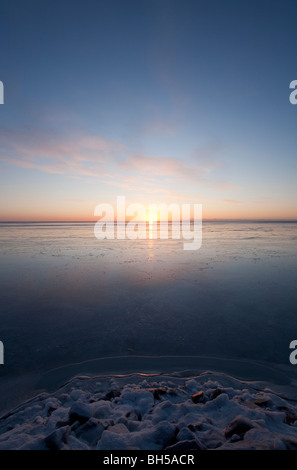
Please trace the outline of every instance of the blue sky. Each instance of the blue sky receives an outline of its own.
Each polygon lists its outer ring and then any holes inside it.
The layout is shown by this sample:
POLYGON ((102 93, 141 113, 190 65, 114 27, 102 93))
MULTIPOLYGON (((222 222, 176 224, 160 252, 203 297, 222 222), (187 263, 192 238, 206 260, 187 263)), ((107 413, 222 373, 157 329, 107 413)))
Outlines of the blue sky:
POLYGON ((296 150, 297 108, 289 102, 289 83, 297 77, 295 56, 297 3, 293 1, 206 1, 178 0, 42 1, 13 1, 0 3, 0 80, 4 83, 5 104, 0 106, 0 220, 92 220, 95 206, 102 202, 115 202, 117 195, 125 195, 129 202, 202 203, 205 218, 258 218, 297 219, 296 150))

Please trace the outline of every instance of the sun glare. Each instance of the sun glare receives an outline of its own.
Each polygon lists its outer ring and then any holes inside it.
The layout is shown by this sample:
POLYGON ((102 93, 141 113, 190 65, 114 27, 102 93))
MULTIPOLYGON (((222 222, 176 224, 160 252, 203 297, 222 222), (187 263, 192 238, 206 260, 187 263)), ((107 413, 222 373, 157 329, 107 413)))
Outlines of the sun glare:
POLYGON ((151 214, 148 218, 148 223, 151 225, 157 222, 157 217, 155 216, 151 216, 151 214))

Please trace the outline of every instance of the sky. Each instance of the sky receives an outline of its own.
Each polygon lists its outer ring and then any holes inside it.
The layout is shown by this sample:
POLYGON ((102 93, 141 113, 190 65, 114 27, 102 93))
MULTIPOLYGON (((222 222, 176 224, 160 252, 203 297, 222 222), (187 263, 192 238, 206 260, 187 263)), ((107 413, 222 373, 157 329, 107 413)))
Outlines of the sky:
POLYGON ((204 219, 297 219, 297 107, 289 102, 291 80, 297 80, 296 46, 297 42, 296 0, 107 0, 2 1, 0 5, 0 78, 4 86, 4 104, 0 105, 0 221, 94 220, 94 208, 103 202, 115 205, 117 196, 125 196, 127 203, 202 204, 204 219))

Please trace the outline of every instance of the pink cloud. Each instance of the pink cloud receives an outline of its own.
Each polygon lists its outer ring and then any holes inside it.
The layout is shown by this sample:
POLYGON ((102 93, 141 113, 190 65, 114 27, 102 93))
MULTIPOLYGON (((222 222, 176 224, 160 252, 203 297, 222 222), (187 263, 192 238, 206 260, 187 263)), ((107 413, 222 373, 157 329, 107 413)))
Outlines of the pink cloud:
POLYGON ((154 157, 143 155, 134 155, 127 158, 118 165, 122 170, 127 171, 138 172, 136 173, 152 176, 156 176, 175 177, 191 179, 201 179, 203 174, 205 173, 205 169, 201 167, 190 167, 185 164, 179 159, 167 157, 154 157))
MULTIPOLYGON (((0 160, 23 168, 34 169, 47 173, 65 175, 71 178, 94 177, 104 184, 116 186, 130 190, 138 187, 140 192, 157 190, 161 194, 160 186, 167 192, 167 198, 176 197, 177 192, 172 193, 166 189, 166 185, 176 188, 183 184, 192 184, 200 183, 218 189, 231 189, 223 182, 214 182, 208 177, 212 170, 209 159, 192 159, 189 163, 187 159, 158 156, 151 156, 144 154, 132 154, 131 149, 119 142, 107 139, 99 135, 80 132, 75 135, 61 135, 60 133, 31 127, 22 130, 6 129, 0 129, 0 160)), ((180 194, 180 198, 184 198, 184 194, 180 194)))
POLYGON ((125 147, 121 144, 96 135, 76 135, 62 136, 57 133, 42 130, 34 128, 29 128, 22 131, 7 129, 0 130, 0 156, 6 153, 14 155, 17 153, 19 157, 28 160, 47 158, 58 160, 63 160, 66 158, 79 161, 94 162, 102 162, 109 156, 119 152, 124 151, 125 147))
POLYGON ((109 159, 114 160, 120 152, 124 152, 125 148, 122 144, 96 135, 88 135, 62 136, 57 133, 47 132, 34 128, 30 128, 20 131, 5 129, 0 130, 0 160, 25 168, 37 169, 46 173, 65 174, 68 176, 91 176, 95 177, 110 176, 106 170, 106 163, 109 159))

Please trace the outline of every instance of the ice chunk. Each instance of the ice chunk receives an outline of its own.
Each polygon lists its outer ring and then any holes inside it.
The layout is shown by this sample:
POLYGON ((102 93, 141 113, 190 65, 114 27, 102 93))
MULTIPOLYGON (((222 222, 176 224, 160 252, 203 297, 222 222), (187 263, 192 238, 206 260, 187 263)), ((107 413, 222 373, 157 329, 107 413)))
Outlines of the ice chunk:
POLYGON ((77 421, 81 424, 84 424, 91 417, 93 413, 92 408, 91 406, 77 401, 72 406, 69 411, 69 416, 70 424, 75 423, 73 422, 77 421))
POLYGON ((70 426, 64 426, 54 431, 49 435, 44 440, 47 447, 51 450, 61 450, 63 444, 67 443, 67 440, 70 434, 71 429, 70 426))
POLYGON ((231 435, 236 434, 240 436, 244 435, 247 431, 254 427, 254 425, 252 421, 244 416, 240 415, 233 419, 227 426, 225 430, 225 435, 227 438, 233 436, 231 435))

